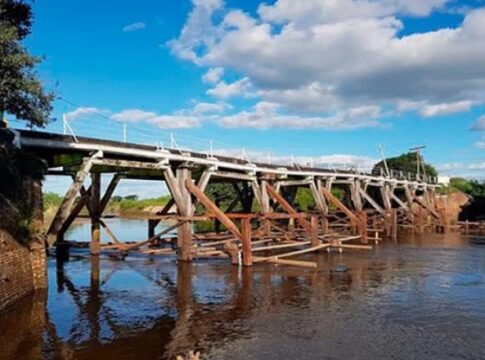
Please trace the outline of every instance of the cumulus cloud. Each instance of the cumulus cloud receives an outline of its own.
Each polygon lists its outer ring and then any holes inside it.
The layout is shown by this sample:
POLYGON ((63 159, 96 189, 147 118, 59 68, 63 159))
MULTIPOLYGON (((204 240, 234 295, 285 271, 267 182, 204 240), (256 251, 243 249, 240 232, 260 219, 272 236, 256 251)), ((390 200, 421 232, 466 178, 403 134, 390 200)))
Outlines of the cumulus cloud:
POLYGON ((482 115, 472 127, 472 130, 477 131, 485 131, 485 115, 482 115))
POLYGON ((225 103, 219 102, 221 103, 216 103, 198 102, 194 107, 192 111, 193 113, 198 115, 207 114, 219 114, 224 112, 225 111, 230 108, 230 105, 225 103))
POLYGON ((200 122, 198 118, 193 116, 180 114, 169 115, 159 114, 154 112, 137 109, 128 109, 111 115, 111 119, 122 122, 131 123, 148 123, 161 128, 189 128, 199 126, 200 122))
MULTIPOLYGON (((414 104, 422 115, 428 117, 469 110, 472 105, 485 103, 485 9, 469 10, 458 28, 444 28, 426 32, 402 35, 403 25, 398 15, 425 16, 447 5, 447 0, 338 0, 279 0, 270 5, 261 5, 256 14, 245 13, 239 9, 225 9, 222 1, 194 1, 194 7, 179 37, 170 42, 171 51, 180 58, 190 60, 202 67, 231 69, 254 88, 261 101, 276 103, 288 111, 334 113, 335 117, 349 109, 372 105, 406 111, 402 104, 414 104)), ((216 86, 207 93, 223 98, 245 95, 249 89, 234 90, 220 78, 216 86)))
POLYGON ((425 105, 421 108, 420 112, 422 116, 427 117, 431 117, 435 116, 446 115, 470 110, 470 109, 474 102, 468 101, 457 101, 459 102, 445 103, 429 105, 425 105))
POLYGON ((101 109, 94 107, 80 107, 78 108, 65 114, 65 118, 69 121, 90 116, 97 115, 102 114, 100 115, 105 115, 109 112, 107 110, 101 109))
POLYGON ((219 122, 222 126, 230 128, 239 127, 245 127, 262 129, 276 127, 302 129, 309 128, 331 130, 336 130, 351 129, 375 126, 380 125, 378 120, 381 111, 378 106, 365 106, 348 109, 326 117, 312 116, 303 116, 281 113, 279 111, 280 107, 277 103, 263 102, 258 102, 252 111, 242 111, 232 115, 221 117, 219 122))
POLYGON ((246 96, 250 95, 248 92, 251 86, 250 82, 248 78, 244 78, 236 81, 232 83, 227 83, 223 81, 217 83, 214 88, 209 89, 207 92, 208 95, 211 95, 219 98, 226 99, 233 97, 240 96, 246 96))
POLYGON ((215 67, 217 68, 211 68, 203 75, 202 80, 203 82, 211 84, 215 84, 219 82, 222 77, 224 73, 224 69, 219 67, 215 67))
POLYGON ((161 116, 156 116, 147 120, 147 122, 158 127, 163 128, 191 128, 199 126, 200 122, 199 118, 193 116, 173 115, 159 115, 161 116))
POLYGON ((143 22, 136 22, 125 26, 122 28, 123 32, 134 32, 132 31, 142 30, 146 28, 146 24, 143 22))
POLYGON ((120 112, 110 115, 113 120, 124 122, 140 122, 154 117, 158 115, 157 114, 153 112, 146 111, 138 109, 127 109, 120 112))

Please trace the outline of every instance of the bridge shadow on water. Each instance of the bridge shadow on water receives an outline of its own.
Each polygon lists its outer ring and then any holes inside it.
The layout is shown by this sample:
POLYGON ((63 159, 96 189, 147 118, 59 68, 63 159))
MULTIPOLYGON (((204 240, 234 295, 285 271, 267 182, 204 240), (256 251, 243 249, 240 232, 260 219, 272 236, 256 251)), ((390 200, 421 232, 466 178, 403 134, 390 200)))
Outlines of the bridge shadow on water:
POLYGON ((91 258, 82 250, 73 253, 71 260, 60 267, 53 259, 49 261, 49 289, 47 293, 37 293, 0 315, 0 358, 6 359, 170 359, 191 349, 200 350, 207 359, 241 359, 390 358, 402 359, 415 358, 439 359, 456 358, 484 358, 485 328, 485 247, 470 244, 467 239, 455 234, 409 238, 396 244, 382 244, 373 252, 337 254, 325 252, 305 257, 319 263, 316 271, 265 265, 241 268, 217 261, 178 264, 171 258, 128 257, 126 261, 113 261, 104 256, 91 258))

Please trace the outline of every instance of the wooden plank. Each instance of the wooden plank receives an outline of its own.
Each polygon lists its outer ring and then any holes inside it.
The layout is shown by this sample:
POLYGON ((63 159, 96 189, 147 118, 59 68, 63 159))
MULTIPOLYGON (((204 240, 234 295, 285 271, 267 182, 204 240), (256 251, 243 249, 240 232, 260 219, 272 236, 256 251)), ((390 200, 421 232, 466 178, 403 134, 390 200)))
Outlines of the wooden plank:
POLYGON ((307 245, 311 244, 311 241, 304 241, 302 242, 297 242, 284 244, 272 245, 261 247, 257 247, 252 249, 253 253, 256 252, 272 250, 287 248, 298 247, 307 245))
POLYGON ((241 233, 235 224, 226 215, 190 180, 186 180, 185 185, 188 190, 205 206, 207 210, 213 213, 214 215, 226 228, 229 231, 237 238, 241 241, 243 241, 243 237, 241 233))
MULTIPOLYGON (((283 209, 285 211, 289 214, 295 215, 299 213, 279 194, 270 184, 266 183, 266 188, 268 193, 283 209)), ((302 218, 298 218, 298 222, 306 231, 310 232, 310 225, 306 219, 302 218)))
POLYGON ((330 247, 330 244, 321 244, 319 245, 314 247, 310 247, 305 249, 291 252, 268 257, 260 258, 253 260, 254 263, 259 262, 264 262, 272 259, 276 259, 286 257, 294 256, 303 254, 316 251, 321 249, 330 247))
POLYGON ((297 260, 279 259, 271 259, 266 261, 269 263, 281 265, 296 266, 310 268, 317 268, 317 263, 315 262, 297 260))

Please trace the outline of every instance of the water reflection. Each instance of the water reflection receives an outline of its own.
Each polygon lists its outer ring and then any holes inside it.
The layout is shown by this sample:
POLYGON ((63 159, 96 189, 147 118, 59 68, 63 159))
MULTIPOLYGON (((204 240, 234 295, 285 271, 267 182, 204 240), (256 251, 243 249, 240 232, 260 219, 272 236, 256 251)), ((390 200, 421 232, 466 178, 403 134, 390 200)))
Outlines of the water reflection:
POLYGON ((383 244, 373 252, 308 255, 308 259, 319 262, 317 271, 263 265, 246 268, 233 267, 224 262, 177 263, 171 258, 128 257, 126 261, 114 261, 108 258, 90 258, 84 250, 74 252, 74 260, 57 267, 54 259, 49 262, 49 294, 35 294, 0 316, 0 354, 2 359, 97 359, 110 356, 119 359, 170 359, 190 349, 200 350, 208 359, 251 359, 378 358, 477 358, 484 357, 485 325, 485 252, 484 247, 470 245, 460 236, 450 235, 424 238, 410 238, 399 244, 383 244))

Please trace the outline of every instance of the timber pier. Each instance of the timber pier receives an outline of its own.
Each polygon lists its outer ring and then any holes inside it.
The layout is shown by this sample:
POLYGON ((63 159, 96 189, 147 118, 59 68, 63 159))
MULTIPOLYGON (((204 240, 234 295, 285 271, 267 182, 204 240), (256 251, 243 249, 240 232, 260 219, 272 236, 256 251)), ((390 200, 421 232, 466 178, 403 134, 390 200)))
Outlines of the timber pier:
POLYGON ((285 167, 216 155, 175 149, 161 149, 157 147, 91 138, 24 130, 15 130, 19 147, 45 160, 49 175, 71 176, 72 181, 48 229, 47 240, 49 246, 65 247, 64 234, 85 207, 88 211, 91 224, 90 254, 97 256, 104 249, 114 249, 124 252, 137 251, 147 254, 176 254, 178 260, 189 262, 198 258, 227 258, 234 264, 249 266, 260 263, 315 267, 317 263, 295 259, 300 255, 319 251, 370 250, 373 243, 385 238, 396 239, 399 228, 422 231, 426 228, 443 229, 447 227, 444 212, 437 202, 436 182, 432 179, 396 171, 376 174, 345 170, 331 170, 294 164, 285 167), (118 184, 126 178, 164 182, 172 197, 159 213, 146 216, 147 226, 147 240, 128 243, 121 242, 103 219, 103 213, 118 184), (208 185, 216 182, 230 183, 234 188, 237 196, 227 208, 223 208, 205 193, 208 185), (295 205, 296 191, 301 187, 309 189, 315 205, 310 211, 299 211, 295 205), (194 222, 213 221, 223 226, 224 232, 199 234, 194 233, 194 222), (103 195, 101 191, 101 174, 111 174, 112 177, 103 195), (113 241, 109 244, 101 244, 100 233, 102 227, 113 241), (157 233, 155 228, 163 220, 170 220, 172 225, 157 233), (337 197, 331 192, 336 187, 344 193, 343 199, 337 197), (166 236, 176 230, 176 236, 166 236), (236 206, 243 210, 235 213, 236 206))

